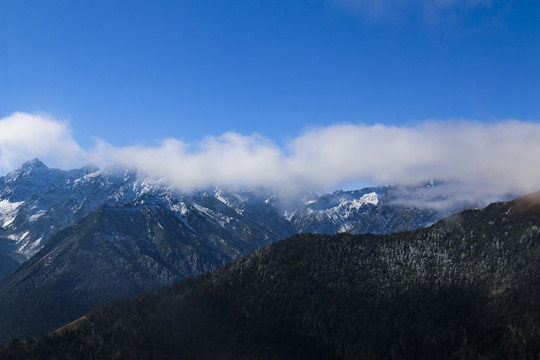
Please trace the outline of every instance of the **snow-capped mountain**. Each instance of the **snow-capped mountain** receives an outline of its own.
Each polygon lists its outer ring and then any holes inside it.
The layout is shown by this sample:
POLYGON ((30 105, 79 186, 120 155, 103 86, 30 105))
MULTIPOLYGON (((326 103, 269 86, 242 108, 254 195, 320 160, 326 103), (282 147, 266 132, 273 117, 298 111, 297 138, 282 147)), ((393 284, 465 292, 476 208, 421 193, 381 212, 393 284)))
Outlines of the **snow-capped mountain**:
POLYGON ((481 205, 460 198, 459 193, 448 192, 447 184, 432 181, 414 187, 393 185, 380 187, 365 188, 360 190, 346 191, 341 190, 305 201, 305 205, 299 208, 290 219, 297 233, 324 233, 329 234, 347 232, 357 234, 367 233, 382 234, 416 229, 430 225, 444 217, 467 208, 477 207, 481 205))
MULTIPOLYGON (((15 252, 30 257, 42 248, 52 236, 62 229, 72 225, 87 215, 104 205, 114 207, 147 202, 163 206, 172 212, 194 232, 198 219, 208 219, 224 228, 238 227, 238 221, 253 224, 238 211, 234 210, 215 197, 203 191, 193 194, 181 194, 170 188, 137 177, 134 171, 117 168, 110 168, 102 170, 90 167, 69 171, 47 168, 40 160, 34 159, 0 179, 0 235, 5 242, 11 241, 14 246, 15 252)), ((270 230, 268 234, 274 241, 286 234, 274 235, 270 230)))
POLYGON ((360 219, 368 214, 369 210, 378 206, 380 197, 384 194, 387 189, 386 187, 380 187, 376 188, 367 188, 355 191, 337 191, 331 194, 326 194, 314 199, 305 202, 305 206, 300 209, 292 216, 291 221, 297 232, 326 233, 331 234, 341 232, 349 232, 357 223, 360 219))
POLYGON ((48 331, 74 319, 102 303, 121 297, 132 296, 212 269, 278 240, 300 232, 326 233, 347 232, 385 233, 413 229, 430 224, 467 203, 453 201, 452 194, 445 193, 444 188, 434 183, 428 183, 418 187, 387 186, 351 191, 338 191, 320 196, 314 193, 276 194, 264 189, 242 189, 233 191, 220 187, 184 193, 142 177, 134 171, 115 167, 100 170, 91 166, 69 171, 50 169, 36 158, 0 179, 0 325, 0 342, 15 336, 25 337, 41 331, 48 331), (441 207, 442 202, 454 205, 441 207))
POLYGON ((0 276, 5 276, 19 263, 35 254, 59 231, 73 225, 102 206, 119 207, 147 202, 151 207, 160 206, 175 215, 195 236, 215 238, 216 246, 226 253, 228 257, 235 258, 245 253, 240 249, 223 245, 225 238, 240 233, 253 235, 255 243, 266 244, 299 232, 326 233, 348 232, 359 233, 384 233, 414 229, 428 225, 449 214, 472 205, 462 203, 447 209, 437 210, 425 205, 438 200, 443 196, 432 183, 412 188, 405 188, 396 186, 369 188, 353 191, 340 191, 319 196, 313 193, 301 193, 292 197, 275 194, 263 189, 247 189, 231 191, 218 187, 187 194, 138 176, 136 172, 117 167, 102 169, 90 166, 68 171, 49 168, 37 159, 24 163, 20 168, 0 178, 0 252, 5 259, 0 270, 0 276), (211 223, 227 236, 208 232, 208 226, 201 226, 201 221, 211 223))

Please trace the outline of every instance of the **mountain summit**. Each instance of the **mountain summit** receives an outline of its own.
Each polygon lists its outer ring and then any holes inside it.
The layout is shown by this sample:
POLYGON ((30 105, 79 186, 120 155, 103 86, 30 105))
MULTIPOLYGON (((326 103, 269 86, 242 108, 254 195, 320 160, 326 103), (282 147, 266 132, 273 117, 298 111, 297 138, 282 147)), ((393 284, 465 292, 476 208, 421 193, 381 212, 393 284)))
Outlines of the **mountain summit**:
POLYGON ((41 169, 45 170, 49 169, 42 161, 37 158, 28 161, 22 164, 17 171, 21 172, 22 171, 27 172, 25 171, 30 171, 36 169, 41 169))

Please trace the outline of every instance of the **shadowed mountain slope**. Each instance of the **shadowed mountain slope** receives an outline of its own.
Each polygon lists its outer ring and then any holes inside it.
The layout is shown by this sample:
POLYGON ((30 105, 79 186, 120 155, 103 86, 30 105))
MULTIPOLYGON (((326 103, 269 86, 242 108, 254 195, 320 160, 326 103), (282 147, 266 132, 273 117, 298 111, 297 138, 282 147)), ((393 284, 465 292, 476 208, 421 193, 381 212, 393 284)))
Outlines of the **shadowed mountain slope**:
POLYGON ((138 205, 118 207, 103 207, 84 218, 75 226, 62 230, 55 236, 35 255, 6 278, 0 280, 0 340, 9 341, 13 336, 24 337, 52 330, 104 303, 118 298, 134 296, 187 277, 191 277, 216 267, 270 243, 273 239, 269 239, 264 231, 254 223, 248 227, 236 212, 234 231, 226 231, 217 224, 202 216, 198 219, 191 219, 192 227, 164 208, 148 201, 138 205))

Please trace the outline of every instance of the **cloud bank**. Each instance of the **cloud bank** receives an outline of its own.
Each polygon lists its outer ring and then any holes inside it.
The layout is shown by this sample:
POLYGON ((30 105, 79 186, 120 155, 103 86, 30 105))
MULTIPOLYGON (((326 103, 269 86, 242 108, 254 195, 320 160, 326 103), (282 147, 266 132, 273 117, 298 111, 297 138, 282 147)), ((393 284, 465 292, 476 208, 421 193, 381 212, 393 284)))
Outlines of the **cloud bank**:
POLYGON ((229 132, 219 136, 208 136, 196 143, 191 144, 172 138, 165 139, 156 146, 117 147, 99 139, 92 149, 82 149, 73 138, 68 124, 46 116, 16 113, 0 120, 0 167, 8 172, 29 158, 38 157, 54 166, 67 167, 91 162, 101 167, 117 164, 136 169, 141 173, 185 191, 217 185, 265 187, 280 190, 292 190, 299 189, 319 191, 335 188, 345 183, 366 182, 382 185, 392 183, 412 185, 431 179, 445 180, 460 184, 456 190, 493 198, 507 194, 521 194, 540 190, 540 124, 515 120, 487 123, 463 120, 457 121, 428 121, 419 125, 402 127, 379 125, 340 124, 323 127, 299 135, 283 148, 261 135, 245 135, 229 132))

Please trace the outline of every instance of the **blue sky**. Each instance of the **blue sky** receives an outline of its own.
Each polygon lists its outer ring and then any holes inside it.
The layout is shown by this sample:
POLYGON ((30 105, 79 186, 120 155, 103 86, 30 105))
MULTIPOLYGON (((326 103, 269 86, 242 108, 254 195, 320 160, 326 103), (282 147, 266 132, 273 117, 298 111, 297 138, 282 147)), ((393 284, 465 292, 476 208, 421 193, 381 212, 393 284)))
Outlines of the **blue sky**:
MULTIPOLYGON (((166 137, 177 141, 173 151, 187 151, 195 143, 195 152, 204 152, 211 143, 234 145, 237 139, 221 135, 230 131, 245 137, 244 150, 252 152, 254 138, 273 149, 285 162, 310 135, 332 133, 334 128, 347 130, 348 123, 375 134, 378 123, 391 133, 394 126, 401 129, 396 139, 409 139, 408 132, 426 132, 426 123, 437 121, 446 129, 476 129, 480 122, 489 131, 512 118, 525 128, 540 121, 540 2, 535 0, 508 1, 490 0, 417 0, 205 1, 8 0, 0 2, 0 123, 30 125, 12 114, 34 114, 66 127, 58 132, 69 149, 78 148, 84 159, 102 160, 105 147, 115 153, 138 147, 163 150, 166 137)), ((6 171, 16 166, 17 161, 34 154, 60 164, 50 144, 38 149, 29 145, 23 149, 3 146, 0 133, 0 167, 6 171)), ((374 182, 392 181, 391 177, 369 172, 345 172, 344 177, 320 185, 329 186, 362 178, 374 182)), ((425 171, 422 176, 438 175, 437 171, 425 171)), ((428 167, 417 164, 404 170, 428 167)))
POLYGON ((70 122, 77 140, 85 145, 95 135, 120 146, 152 142, 170 136, 189 141, 231 130, 246 134, 259 133, 280 142, 311 127, 343 122, 373 124, 409 124, 431 119, 451 119, 460 118, 490 121, 512 118, 536 121, 540 118, 540 5, 537 1, 448 1, 451 5, 430 17, 423 6, 384 6, 374 14, 373 1, 100 1, 52 1, 7 0, 0 4, 0 117, 16 111, 43 112, 70 122))

